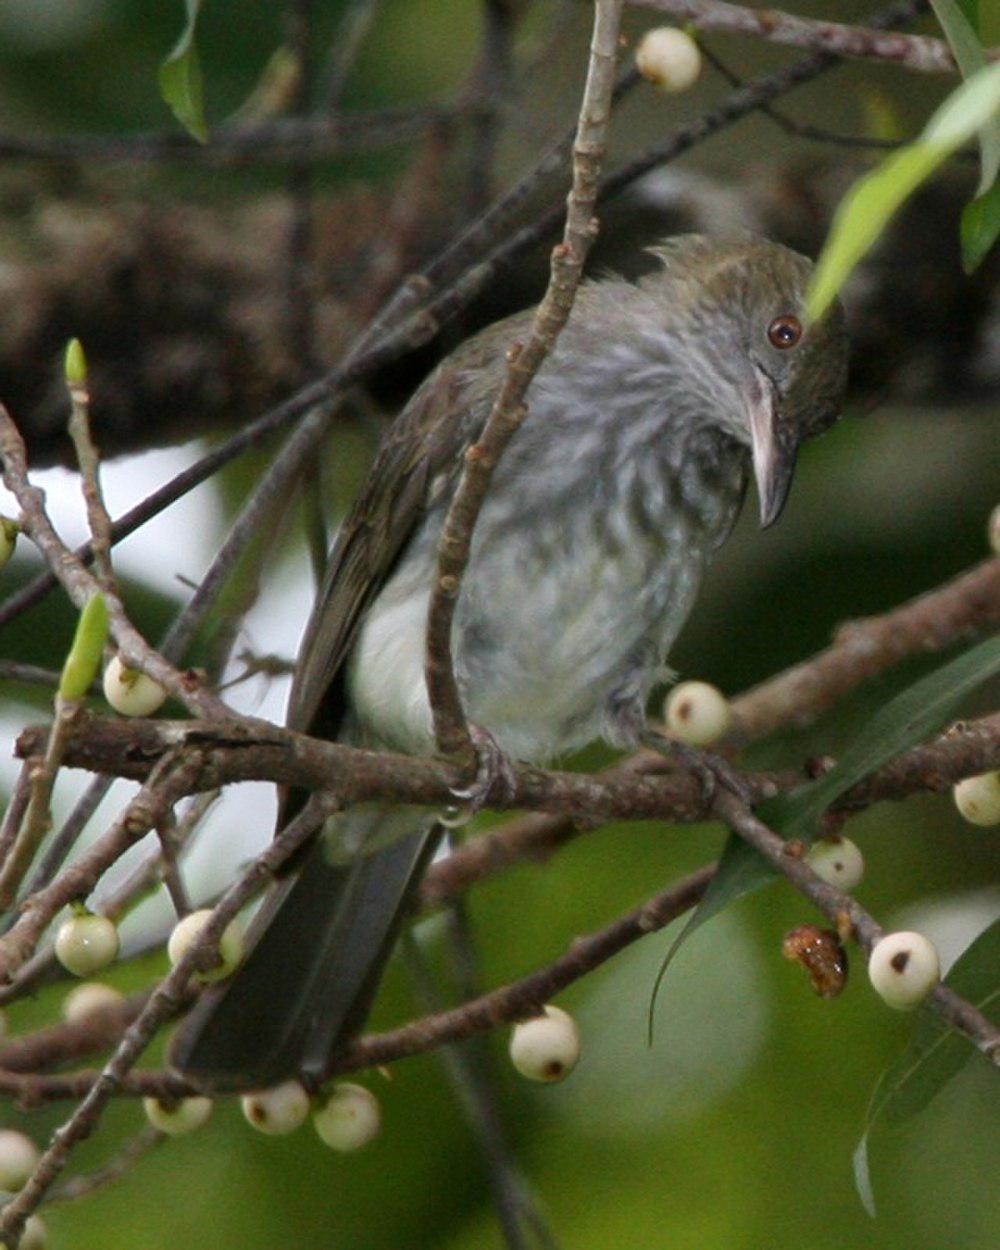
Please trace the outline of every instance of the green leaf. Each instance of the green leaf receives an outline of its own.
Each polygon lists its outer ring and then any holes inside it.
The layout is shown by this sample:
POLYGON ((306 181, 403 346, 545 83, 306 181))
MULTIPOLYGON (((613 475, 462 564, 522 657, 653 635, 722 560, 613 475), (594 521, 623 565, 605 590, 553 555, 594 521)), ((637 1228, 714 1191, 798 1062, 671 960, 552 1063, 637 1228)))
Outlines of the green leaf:
POLYGON ((830 306, 852 270, 879 237, 889 220, 911 193, 936 170, 943 161, 1000 112, 1000 63, 992 64, 964 82, 944 102, 930 119, 919 140, 896 152, 866 176, 857 181, 839 205, 826 242, 815 269, 806 302, 807 317, 816 321, 830 306))
MULTIPOLYGON (((918 1010, 915 1031, 906 1049, 881 1075, 869 1103, 864 1131, 854 1156, 855 1181, 862 1201, 870 1213, 874 1215, 874 1199, 868 1163, 869 1136, 879 1120, 895 1127, 921 1111, 970 1062, 976 1062, 977 1052, 971 1050, 967 1039, 953 1030, 946 1020, 927 1004, 918 1010)), ((943 983, 989 1017, 991 1008, 1000 1006, 1000 925, 999 918, 974 940, 954 965, 943 983)))
POLYGON ((965 697, 1000 669, 1000 637, 992 637, 978 644, 908 687, 872 716, 843 753, 835 767, 815 782, 791 794, 781 795, 761 807, 758 814, 786 837, 811 839, 821 815, 841 794, 905 750, 923 741, 953 715, 965 697))
POLYGON ((961 216, 960 232, 963 266, 967 273, 973 272, 984 260, 1000 236, 1000 182, 995 182, 989 191, 979 196, 966 205, 961 216))
MULTIPOLYGON (((868 1111, 868 1129, 881 1116, 889 1125, 899 1125, 916 1114, 976 1056, 967 1038, 953 1030, 941 1015, 926 1004, 918 1010, 915 1032, 906 1049, 883 1074, 873 1094, 868 1111)), ((954 964, 943 983, 986 1015, 1000 1004, 1000 922, 999 918, 977 937, 954 964)))
POLYGON ((204 116, 202 75, 194 38, 196 25, 202 0, 185 0, 187 19, 185 27, 175 47, 162 63, 159 72, 159 86, 161 95, 179 121, 194 138, 203 143, 208 139, 208 127, 204 116))
POLYGON ((73 641, 62 670, 59 687, 59 695, 65 700, 79 700, 85 696, 96 676, 100 665, 108 628, 108 614, 104 596, 98 592, 89 598, 79 616, 73 641))
MULTIPOLYGON (((987 65, 985 54, 975 28, 955 0, 931 0, 932 6, 950 45, 963 78, 970 79, 987 65)), ((976 195, 982 195, 995 183, 1000 165, 1000 113, 995 112, 979 129, 979 139, 981 151, 981 176, 976 195)))
MULTIPOLYGON (((786 839, 813 840, 820 817, 841 794, 902 752, 924 740, 947 721, 970 692, 1000 670, 1000 636, 982 642, 905 689, 867 721, 833 769, 817 781, 763 803, 756 809, 761 820, 786 839)), ((656 999, 665 974, 681 945, 706 921, 732 903, 776 879, 777 871, 735 833, 728 839, 715 874, 701 902, 667 952, 653 985, 647 1021, 648 1036, 651 1041, 656 999)))
POLYGON ((981 36, 979 25, 979 9, 978 0, 957 0, 958 7, 961 11, 970 25, 977 34, 981 36))

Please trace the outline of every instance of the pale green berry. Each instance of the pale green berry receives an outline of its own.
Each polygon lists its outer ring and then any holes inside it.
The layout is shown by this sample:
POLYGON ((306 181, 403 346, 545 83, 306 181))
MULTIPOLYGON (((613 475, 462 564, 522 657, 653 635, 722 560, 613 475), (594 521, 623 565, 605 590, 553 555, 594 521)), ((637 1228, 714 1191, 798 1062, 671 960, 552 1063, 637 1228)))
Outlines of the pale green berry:
POLYGON ((859 884, 864 877, 865 865, 861 851, 853 841, 838 835, 833 837, 819 839, 810 848, 805 857, 807 863, 821 880, 842 890, 849 891, 859 884))
POLYGON ((156 682, 143 672, 124 666, 118 656, 113 656, 105 669, 103 677, 103 689, 106 700, 113 709, 125 716, 150 716, 160 708, 166 697, 166 691, 156 682))
POLYGON ((0 568, 4 567, 13 555, 16 545, 17 536, 19 532, 19 528, 16 522, 5 516, 0 516, 0 568))
POLYGON ((637 47, 635 59, 640 74, 661 91, 672 94, 682 93, 694 85, 700 74, 702 66, 702 55, 697 43, 685 32, 677 28, 664 26, 647 31, 637 47))
POLYGON ((290 1080, 270 1089, 246 1094, 241 1099, 241 1108, 246 1119, 253 1127, 266 1134, 275 1135, 290 1133, 301 1125, 307 1117, 310 1106, 309 1096, 298 1081, 290 1080))
POLYGON ((920 933, 901 931, 885 935, 874 947, 869 958, 868 973, 872 986, 886 1004, 898 1010, 909 1010, 920 1004, 940 981, 940 966, 938 954, 933 944, 920 933))
POLYGON ((70 972, 79 976, 88 976, 108 966, 117 956, 119 949, 119 940, 117 928, 109 918, 94 914, 82 914, 73 916, 64 922, 59 929, 55 941, 55 954, 62 965, 70 972))
POLYGON ((111 986, 99 982, 87 981, 76 986, 66 995, 62 1005, 62 1016, 68 1022, 73 1023, 95 1013, 116 1008, 126 1001, 125 995, 111 986))
POLYGON ((562 1080, 573 1070, 580 1057, 581 1045, 577 1026, 570 1014, 557 1007, 546 1004, 543 1014, 518 1023, 512 1031, 509 1046, 509 1055, 514 1066, 521 1074, 529 1079, 542 1082, 556 1082, 562 1080))
POLYGON ((378 1134, 381 1124, 381 1109, 377 1097, 363 1086, 349 1082, 338 1082, 314 1114, 313 1120, 316 1131, 323 1142, 332 1149, 344 1152, 355 1151, 369 1144, 378 1134))
MULTIPOLYGON (((219 963, 213 967, 197 973, 195 979, 202 982, 217 981, 231 974, 239 964, 243 953, 243 940, 242 931, 238 921, 233 920, 225 928, 219 941, 218 951, 219 963)), ((191 913, 176 924, 169 937, 167 949, 168 957, 172 965, 176 965, 187 952, 198 937, 213 913, 208 909, 200 909, 191 913)))
POLYGON ((43 1221, 39 1216, 32 1214, 26 1220, 19 1244, 19 1250, 45 1250, 48 1245, 48 1231, 43 1221))
POLYGON ((700 681, 688 681, 679 684, 670 691, 665 702, 664 717, 670 733, 683 742, 696 746, 707 746, 725 735, 731 724, 731 713, 730 706, 724 695, 713 685, 700 681))
POLYGON ((147 1097, 143 1099, 143 1107, 150 1124, 162 1133, 172 1136, 183 1135, 204 1125, 211 1115, 213 1103, 209 1097, 193 1096, 181 1099, 175 1103, 166 1103, 155 1097, 147 1097))
POLYGON ((33 1172, 39 1160, 40 1153, 34 1142, 24 1134, 12 1129, 2 1129, 0 1133, 0 1190, 11 1192, 21 1189, 33 1172))
POLYGON ((989 826, 1000 824, 1000 771, 994 771, 963 779, 953 787, 953 798, 960 813, 968 822, 981 826, 989 826))

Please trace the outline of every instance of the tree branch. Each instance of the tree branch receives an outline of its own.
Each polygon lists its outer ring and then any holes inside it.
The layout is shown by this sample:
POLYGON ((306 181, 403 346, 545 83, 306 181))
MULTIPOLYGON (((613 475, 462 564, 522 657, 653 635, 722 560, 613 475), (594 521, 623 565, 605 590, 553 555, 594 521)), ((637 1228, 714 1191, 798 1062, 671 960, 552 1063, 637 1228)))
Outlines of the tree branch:
MULTIPOLYGON (((852 896, 820 879, 804 859, 793 853, 792 846, 767 827, 733 794, 720 788, 715 798, 714 809, 733 831, 745 840, 799 891, 819 908, 835 926, 842 939, 853 937, 867 955, 885 932, 852 896)), ((954 1028, 965 1035, 990 1061, 1000 1068, 1000 1030, 970 1003, 962 999, 946 986, 939 985, 928 998, 930 1005, 954 1028)))
POLYGON ((562 242, 552 250, 550 281, 525 342, 510 346, 506 375, 478 441, 467 450, 464 469, 444 522, 438 549, 438 568, 428 610, 426 649, 426 681, 433 717, 436 743, 443 754, 462 759, 468 768, 475 766, 475 751, 465 718, 451 654, 451 630, 462 579, 469 560, 473 530, 498 459, 526 416, 525 396, 531 382, 568 319, 588 251, 596 234, 597 224, 593 216, 609 124, 618 48, 622 0, 596 0, 590 58, 573 151, 573 175, 562 242))
MULTIPOLYGON (((655 10, 703 31, 746 35, 785 45, 811 49, 844 58, 876 60, 898 64, 910 70, 933 73, 958 73, 958 66, 946 41, 926 36, 891 33, 882 30, 809 19, 775 9, 753 9, 716 0, 629 0, 636 6, 655 10)), ((992 49, 986 53, 993 60, 1000 54, 1000 50, 992 49)))

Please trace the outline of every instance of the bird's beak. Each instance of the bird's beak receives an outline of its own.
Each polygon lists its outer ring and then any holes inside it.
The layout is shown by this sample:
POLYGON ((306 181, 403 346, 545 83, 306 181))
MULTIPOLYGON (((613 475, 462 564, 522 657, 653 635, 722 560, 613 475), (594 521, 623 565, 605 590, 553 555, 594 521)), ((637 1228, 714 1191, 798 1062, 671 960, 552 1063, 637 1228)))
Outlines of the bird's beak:
POLYGON ((774 523, 781 514, 789 492, 796 461, 797 443, 785 430, 780 420, 777 389, 769 377, 757 367, 753 367, 753 384, 748 387, 746 398, 752 444, 752 458, 759 500, 761 525, 764 529, 774 523))

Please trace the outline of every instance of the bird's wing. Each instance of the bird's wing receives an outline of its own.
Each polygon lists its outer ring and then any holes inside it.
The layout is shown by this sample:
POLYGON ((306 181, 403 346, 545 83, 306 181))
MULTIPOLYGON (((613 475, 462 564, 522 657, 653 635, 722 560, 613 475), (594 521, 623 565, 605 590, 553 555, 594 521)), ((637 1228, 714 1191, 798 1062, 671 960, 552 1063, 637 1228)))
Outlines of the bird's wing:
POLYGON ((460 472, 462 447, 470 442, 485 413, 477 397, 471 395, 466 372, 491 355, 487 347, 472 340, 447 360, 423 383, 384 438, 353 508, 340 529, 303 641, 290 698, 287 720, 289 727, 329 738, 336 737, 344 711, 342 670, 365 612, 386 581, 423 514, 430 485, 440 474, 460 472))

